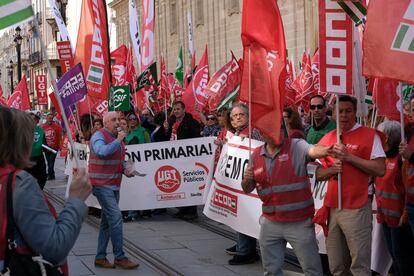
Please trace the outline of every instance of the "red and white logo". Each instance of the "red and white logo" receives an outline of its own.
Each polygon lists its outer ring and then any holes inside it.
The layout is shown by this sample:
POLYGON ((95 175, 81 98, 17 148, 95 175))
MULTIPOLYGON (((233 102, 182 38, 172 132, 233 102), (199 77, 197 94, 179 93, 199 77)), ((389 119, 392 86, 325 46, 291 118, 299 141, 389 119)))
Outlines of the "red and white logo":
POLYGON ((237 196, 234 195, 219 189, 215 188, 211 201, 212 201, 212 204, 223 208, 235 214, 237 214, 237 205, 238 200, 237 196))
POLYGON ((159 168, 156 172, 154 178, 157 188, 163 192, 168 193, 172 193, 176 191, 180 186, 181 182, 181 177, 179 171, 175 168, 171 166, 166 165, 159 168))

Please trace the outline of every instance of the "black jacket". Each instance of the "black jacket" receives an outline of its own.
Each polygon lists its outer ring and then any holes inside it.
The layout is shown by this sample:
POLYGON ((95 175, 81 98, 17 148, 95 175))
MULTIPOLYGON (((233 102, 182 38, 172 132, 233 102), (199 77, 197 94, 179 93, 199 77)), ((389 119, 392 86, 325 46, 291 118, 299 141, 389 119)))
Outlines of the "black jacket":
MULTIPOLYGON (((185 113, 185 115, 180 125, 177 130, 177 140, 193 138, 201 137, 200 132, 201 132, 201 128, 199 122, 193 118, 191 114, 187 113, 185 113)), ((173 114, 170 119, 169 124, 170 127, 168 131, 168 136, 171 137, 172 129, 172 127, 176 121, 176 118, 173 114)))

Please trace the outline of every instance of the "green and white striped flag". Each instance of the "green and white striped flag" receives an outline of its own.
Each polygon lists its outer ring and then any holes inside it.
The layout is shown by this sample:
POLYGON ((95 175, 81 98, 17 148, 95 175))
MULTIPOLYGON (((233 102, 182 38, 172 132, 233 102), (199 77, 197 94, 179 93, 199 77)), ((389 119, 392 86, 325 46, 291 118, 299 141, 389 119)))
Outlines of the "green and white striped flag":
POLYGON ((176 78, 181 85, 182 87, 183 83, 183 50, 181 46, 180 49, 177 62, 175 74, 176 78))
POLYGON ((0 30, 8 27, 30 18, 33 16, 33 12, 31 4, 31 0, 0 0, 0 30))
POLYGON ((339 0, 338 3, 342 8, 350 17, 357 25, 361 23, 363 18, 366 16, 367 12, 366 7, 359 1, 355 1, 347 0, 349 1, 343 0, 339 0))
POLYGON ((217 107, 217 110, 219 110, 224 107, 231 107, 232 104, 234 100, 238 94, 240 89, 240 85, 238 85, 225 96, 217 107))
POLYGON ((373 104, 372 99, 372 91, 367 91, 367 94, 365 96, 365 103, 371 105, 373 104))

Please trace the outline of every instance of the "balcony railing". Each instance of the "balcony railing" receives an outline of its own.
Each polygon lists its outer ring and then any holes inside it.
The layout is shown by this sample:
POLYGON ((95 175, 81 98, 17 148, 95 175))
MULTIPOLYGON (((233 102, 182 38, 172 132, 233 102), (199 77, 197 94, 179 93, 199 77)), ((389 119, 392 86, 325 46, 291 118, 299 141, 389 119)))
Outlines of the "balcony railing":
POLYGON ((38 64, 42 62, 42 59, 40 51, 37 51, 29 55, 29 63, 32 65, 38 64))

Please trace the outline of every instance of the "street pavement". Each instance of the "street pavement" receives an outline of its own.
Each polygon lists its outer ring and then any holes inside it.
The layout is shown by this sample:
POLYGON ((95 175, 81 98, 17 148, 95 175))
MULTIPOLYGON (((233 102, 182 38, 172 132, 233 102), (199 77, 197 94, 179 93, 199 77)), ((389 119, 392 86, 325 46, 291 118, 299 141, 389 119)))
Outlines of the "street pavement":
MULTIPOLYGON (((237 266, 231 266, 227 263, 231 256, 227 255, 224 250, 235 244, 232 240, 202 228, 196 224, 174 218, 169 214, 162 214, 128 223, 123 223, 124 238, 135 245, 144 249, 185 275, 209 276, 214 275, 264 275, 260 261, 253 264, 237 266)), ((70 276, 100 275, 104 276, 109 275, 125 276, 132 275, 160 275, 145 261, 130 258, 141 265, 135 270, 108 269, 96 268, 94 264, 98 235, 98 229, 85 222, 78 238, 68 258, 70 276)), ((57 157, 55 166, 56 180, 48 181, 45 188, 52 194, 63 197, 66 189, 66 179, 64 173, 64 160, 57 157)), ((298 268, 285 263, 284 272, 285 276, 292 276, 303 275, 298 268)), ((113 261, 113 255, 108 253, 108 259, 113 261)), ((112 252, 110 244, 107 251, 112 252)), ((56 206, 58 211, 63 207, 56 206)), ((226 227, 217 223, 218 227, 226 227)), ((100 221, 94 217, 92 220, 100 221)))

